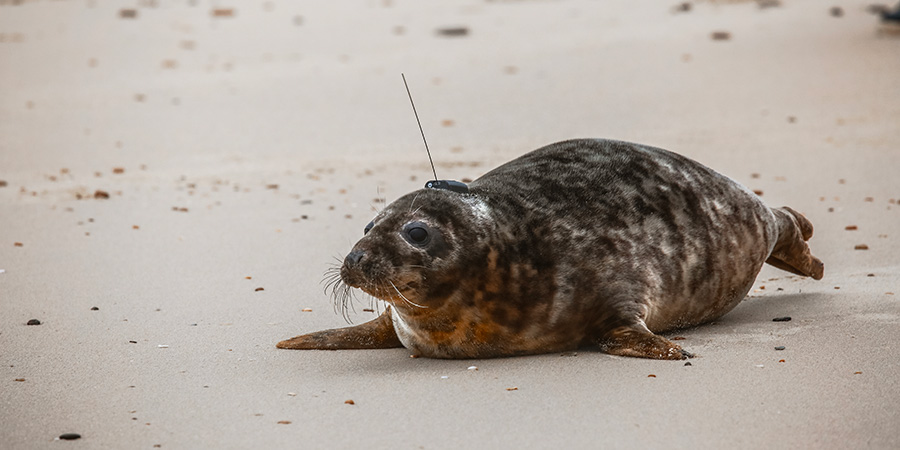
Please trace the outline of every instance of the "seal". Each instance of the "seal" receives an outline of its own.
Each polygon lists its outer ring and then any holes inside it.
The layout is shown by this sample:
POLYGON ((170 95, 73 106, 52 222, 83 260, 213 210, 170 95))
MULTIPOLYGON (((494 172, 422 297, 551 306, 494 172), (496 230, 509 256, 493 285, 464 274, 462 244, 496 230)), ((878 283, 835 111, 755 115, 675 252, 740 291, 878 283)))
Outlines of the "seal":
POLYGON ((416 355, 437 358, 484 358, 566 351, 593 345, 609 354, 660 359, 683 359, 692 355, 657 333, 703 324, 726 314, 745 298, 764 262, 797 275, 821 279, 825 268, 806 246, 814 227, 804 216, 787 207, 769 208, 753 192, 702 164, 663 149, 612 140, 580 139, 556 143, 536 150, 500 166, 471 183, 467 193, 436 189, 420 189, 396 200, 378 214, 341 264, 339 284, 359 289, 389 304, 379 318, 364 324, 303 335, 279 342, 276 347, 290 349, 343 349, 407 347, 416 355))

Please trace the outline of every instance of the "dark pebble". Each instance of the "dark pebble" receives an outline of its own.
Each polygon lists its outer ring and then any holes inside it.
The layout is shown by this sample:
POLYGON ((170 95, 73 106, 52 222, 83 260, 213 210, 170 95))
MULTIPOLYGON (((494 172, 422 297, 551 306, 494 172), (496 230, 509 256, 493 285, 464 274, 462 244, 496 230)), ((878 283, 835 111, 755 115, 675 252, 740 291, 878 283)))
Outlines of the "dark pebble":
POLYGON ((136 344, 137 344, 137 341, 130 340, 129 343, 136 344))
POLYGON ((98 311, 99 309, 99 308, 95 306, 90 309, 93 311, 98 311))
POLYGON ((437 30, 437 34, 443 36, 457 37, 466 36, 469 34, 469 29, 466 27, 449 27, 445 28, 441 28, 437 30))
POLYGON ((685 362, 684 366, 692 366, 692 363, 690 362, 685 362))
POLYGON ((39 325, 41 324, 40 320, 36 319, 32 319, 27 322, 27 325, 39 325))
POLYGON ((773 348, 776 350, 785 350, 785 346, 777 346, 773 348))
POLYGON ((688 12, 692 10, 692 4, 688 2, 684 2, 680 4, 675 6, 674 9, 675 12, 688 12))
POLYGON ((791 317, 789 316, 786 316, 782 317, 777 317, 772 319, 773 322, 786 322, 791 321, 791 317))
POLYGON ((66 440, 73 440, 80 439, 82 435, 75 433, 65 433, 61 435, 60 434, 59 439, 66 440))

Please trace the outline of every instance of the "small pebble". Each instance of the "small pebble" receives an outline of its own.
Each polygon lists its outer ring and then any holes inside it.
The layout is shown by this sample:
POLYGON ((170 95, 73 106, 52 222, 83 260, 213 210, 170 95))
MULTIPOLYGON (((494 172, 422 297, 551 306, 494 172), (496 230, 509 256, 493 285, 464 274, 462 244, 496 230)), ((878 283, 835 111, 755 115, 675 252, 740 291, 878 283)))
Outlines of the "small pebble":
POLYGON ((351 405, 355 405, 355 403, 352 399, 348 399, 343 403, 351 405))
POLYGON ((436 31, 438 35, 450 37, 461 37, 469 35, 469 29, 466 27, 448 27, 446 28, 441 28, 436 31))
POLYGON ((234 17, 235 13, 235 10, 231 8, 216 8, 211 11, 211 16, 219 18, 230 17, 234 17))
POLYGON ((779 351, 781 350, 785 350, 785 346, 777 346, 775 347, 774 348, 774 349, 779 351))
POLYGON ((290 392, 286 395, 291 396, 292 396, 292 397, 297 395, 297 394, 293 392, 290 392))
POLYGON ((27 380, 24 378, 17 378, 13 381, 20 382, 24 382, 27 380))
POLYGON ((129 340, 129 343, 136 344, 137 344, 137 341, 129 340))
POLYGON ((687 362, 683 365, 686 366, 692 366, 692 363, 691 362, 687 362))
POLYGON ((658 377, 654 374, 650 374, 646 377, 651 378, 655 378, 658 377))
POLYGON ((518 390, 518 387, 509 387, 511 388, 506 388, 507 391, 514 391, 518 390))
POLYGON ((41 325, 41 324, 40 320, 36 319, 31 319, 25 324, 30 325, 41 325))
POLYGON ((692 7, 692 4, 688 2, 684 2, 677 5, 673 8, 674 12, 687 12, 691 11, 692 7))
POLYGON ((764 365, 760 364, 756 365, 755 366, 755 367, 760 368, 764 368, 764 365))
POLYGON ((282 420, 277 422, 279 424, 290 424, 293 422, 286 420, 282 420))
POLYGON ((161 344, 160 345, 159 343, 158 348, 169 348, 169 345, 161 344))
POLYGON ((842 17, 844 13, 843 9, 840 7, 832 7, 831 9, 830 7, 830 12, 831 16, 836 17, 842 17))
POLYGON ((868 245, 864 244, 859 244, 854 247, 855 250, 867 250, 869 249, 868 245))
POLYGON ((95 306, 90 308, 92 309, 90 310, 94 311, 98 311, 99 309, 99 308, 95 306))
POLYGON ((470 366, 466 369, 470 371, 477 371, 478 369, 478 367, 476 366, 470 366))
POLYGON ((259 287, 255 289, 255 292, 264 291, 264 288, 263 287, 259 287))
POLYGON ((81 438, 81 435, 76 433, 64 433, 59 436, 59 439, 66 440, 76 440, 81 438))
POLYGON ((716 31, 711 33, 711 36, 712 40, 729 40, 731 37, 731 33, 724 31, 716 31))
POLYGON ((445 375, 440 377, 442 379, 447 379, 450 377, 445 375))
POLYGON ((791 317, 789 316, 786 316, 782 317, 777 317, 772 319, 773 322, 786 322, 791 321, 791 317))

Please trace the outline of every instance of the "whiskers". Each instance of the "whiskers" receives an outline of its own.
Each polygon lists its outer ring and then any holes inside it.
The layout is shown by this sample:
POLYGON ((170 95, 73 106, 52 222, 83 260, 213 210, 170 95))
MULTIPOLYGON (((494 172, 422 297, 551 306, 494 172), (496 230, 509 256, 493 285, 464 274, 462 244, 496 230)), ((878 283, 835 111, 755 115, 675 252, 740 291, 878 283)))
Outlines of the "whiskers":
POLYGON ((388 280, 388 281, 393 288, 400 297, 403 300, 410 305, 420 308, 425 309, 427 309, 427 306, 420 305, 411 301, 407 297, 403 295, 397 287, 392 281, 388 280))
MULTIPOLYGON (((347 323, 353 323, 350 316, 350 313, 356 314, 355 303, 359 302, 357 295, 357 291, 352 287, 343 282, 340 274, 343 262, 340 258, 334 257, 337 263, 332 263, 328 269, 326 269, 322 282, 324 286, 323 292, 332 298, 334 312, 341 315, 347 323)), ((362 294, 368 299, 368 310, 372 311, 380 315, 382 311, 380 299, 362 290, 362 294)), ((380 296, 381 289, 376 289, 380 296)))
MULTIPOLYGON (((340 263, 332 263, 325 273, 322 281, 324 288, 324 293, 332 298, 335 313, 341 315, 348 323, 352 323, 351 313, 356 314, 355 304, 358 300, 356 290, 344 282, 341 277, 342 260, 335 258, 340 263)), ((382 299, 398 298, 410 306, 426 310, 428 307, 414 302, 407 297, 393 281, 387 279, 383 282, 371 283, 361 290, 368 300, 368 309, 379 314, 382 312, 381 303, 382 299)))

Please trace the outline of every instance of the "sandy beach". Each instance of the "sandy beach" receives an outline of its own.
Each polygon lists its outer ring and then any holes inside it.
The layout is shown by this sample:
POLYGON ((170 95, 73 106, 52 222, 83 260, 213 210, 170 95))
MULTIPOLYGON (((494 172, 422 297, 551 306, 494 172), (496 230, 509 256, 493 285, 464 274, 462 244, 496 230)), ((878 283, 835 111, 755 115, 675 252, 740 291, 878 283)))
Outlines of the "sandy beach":
MULTIPOLYGON (((9 449, 386 448, 900 448, 900 57, 900 34, 881 28, 867 1, 696 1, 685 11, 674 2, 552 0, 419 2, 397 0, 318 2, 0 0, 0 447, 9 449), (766 266, 743 304, 714 323, 666 335, 699 356, 685 363, 616 357, 596 351, 484 360, 411 359, 406 349, 354 351, 291 351, 275 349, 275 342, 298 334, 346 325, 321 284, 324 271, 347 253, 378 208, 432 179, 430 168, 400 75, 405 72, 441 179, 474 179, 505 161, 557 140, 599 136, 666 148, 701 162, 759 192, 770 206, 788 205, 805 214, 817 228, 809 246, 826 265, 825 279, 816 282, 766 266), (78 433, 78 440, 58 441, 62 433, 78 433)), ((360 301, 350 317, 357 324, 376 316, 360 301)))

